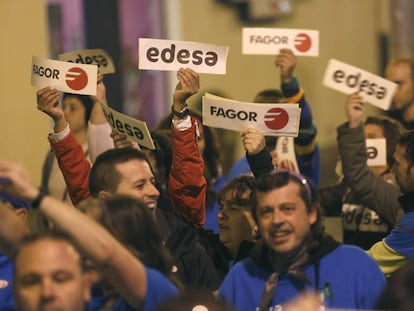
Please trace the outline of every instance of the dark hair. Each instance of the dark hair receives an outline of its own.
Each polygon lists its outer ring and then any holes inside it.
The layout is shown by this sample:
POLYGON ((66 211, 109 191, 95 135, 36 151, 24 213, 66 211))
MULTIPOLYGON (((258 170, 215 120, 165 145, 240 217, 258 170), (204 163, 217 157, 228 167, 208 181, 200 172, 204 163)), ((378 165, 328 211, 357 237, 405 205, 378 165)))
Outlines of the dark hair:
POLYGON ((81 102, 85 109, 85 123, 87 127, 88 125, 93 106, 93 101, 90 95, 83 95, 68 93, 63 93, 62 100, 64 100, 69 97, 72 97, 77 99, 81 102))
POLYGON ((284 97, 281 91, 277 89, 266 89, 257 93, 254 99, 255 104, 256 103, 281 103, 284 97))
POLYGON ((154 150, 150 150, 151 155, 155 158, 156 166, 157 169, 161 168, 165 169, 166 176, 168 181, 168 177, 172 164, 172 144, 171 131, 166 129, 156 130, 151 132, 151 135, 154 142, 155 148, 154 150))
POLYGON ((394 160, 393 156, 397 143, 397 142, 400 137, 405 131, 402 125, 397 121, 393 119, 386 117, 370 116, 365 120, 365 125, 371 124, 379 126, 382 130, 384 134, 386 141, 387 163, 390 168, 393 164, 394 160))
POLYGON ((410 311, 414 309, 414 261, 410 260, 403 265, 394 272, 389 279, 382 293, 377 301, 376 309, 381 310, 406 311, 410 311))
POLYGON ((230 195, 231 200, 234 204, 249 207, 251 211, 254 205, 254 201, 253 194, 255 187, 255 178, 250 175, 241 175, 234 178, 219 190, 217 197, 219 204, 221 204, 226 196, 230 195), (244 195, 246 192, 250 192, 248 198, 245 198, 244 195))
POLYGON ((126 195, 116 194, 102 198, 89 200, 82 206, 82 210, 97 209, 99 215, 97 220, 118 240, 146 265, 158 270, 168 277, 171 277, 172 265, 172 258, 168 250, 163 244, 162 238, 157 225, 152 214, 147 206, 142 200, 126 195))
MULTIPOLYGON (((16 261, 21 252, 24 247, 29 246, 43 240, 62 241, 67 243, 75 249, 79 255, 79 266, 82 271, 84 271, 83 262, 82 257, 83 259, 83 254, 81 250, 77 246, 77 245, 69 234, 56 229, 50 229, 34 232, 25 236, 19 244, 16 252, 13 257, 13 260, 16 261)), ((14 265, 14 270, 16 273, 16 265, 14 265)))
POLYGON ((409 170, 414 162, 414 129, 403 134, 399 139, 397 144, 406 148, 405 157, 406 159, 409 163, 409 170))
POLYGON ((146 161, 151 168, 146 156, 143 152, 128 146, 127 148, 122 148, 110 149, 104 152, 97 157, 94 164, 91 169, 89 179, 89 190, 92 196, 96 197, 100 191, 107 191, 111 193, 115 192, 121 179, 120 173, 116 170, 116 165, 134 160, 146 161))
MULTIPOLYGON (((257 179, 255 192, 254 193, 254 200, 255 202, 253 212, 254 219, 259 224, 257 217, 257 201, 258 203, 257 194, 260 193, 266 193, 285 186, 292 182, 300 186, 299 194, 306 206, 308 213, 314 209, 317 211, 317 220, 310 226, 310 234, 306 241, 309 252, 312 253, 320 246, 321 242, 326 240, 328 236, 326 235, 322 220, 322 214, 316 189, 308 179, 300 174, 292 171, 284 170, 277 170, 263 175, 257 179)), ((264 258, 264 264, 268 260, 267 256, 268 248, 264 243, 260 243, 255 254, 255 259, 260 258, 260 262, 264 258)))

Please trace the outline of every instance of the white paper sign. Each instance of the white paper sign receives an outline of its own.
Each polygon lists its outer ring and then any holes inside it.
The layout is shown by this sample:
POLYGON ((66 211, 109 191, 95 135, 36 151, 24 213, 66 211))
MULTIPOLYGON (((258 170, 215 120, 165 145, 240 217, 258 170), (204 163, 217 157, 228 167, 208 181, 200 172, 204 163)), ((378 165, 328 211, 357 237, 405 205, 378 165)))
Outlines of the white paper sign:
POLYGON ((347 64, 331 58, 329 62, 324 75, 323 84, 328 87, 349 95, 358 91, 365 101, 382 109, 388 110, 391 104, 392 98, 397 88, 397 84, 359 68, 347 64))
POLYGON ((115 68, 114 63, 112 59, 108 53, 102 49, 84 49, 82 50, 78 50, 58 55, 59 60, 64 61, 75 63, 88 64, 92 64, 97 65, 100 74, 109 74, 115 72, 115 68))
POLYGON ((148 70, 177 71, 181 68, 190 68, 199 73, 222 74, 226 74, 226 67, 228 47, 201 43, 196 42, 167 40, 157 39, 139 38, 139 43, 138 68, 148 70))
POLYGON ((202 108, 203 124, 213 127, 226 129, 240 131, 248 127, 255 127, 262 130, 265 136, 291 136, 296 137, 298 134, 301 110, 298 104, 280 104, 282 103, 269 104, 249 103, 231 100, 206 93, 202 99, 202 108))
POLYGON ((295 171, 299 173, 299 168, 297 163, 295 151, 294 146, 294 137, 279 137, 276 145, 275 150, 277 154, 276 166, 280 169, 286 169, 295 171))
POLYGON ((283 48, 288 48, 292 50, 295 55, 308 56, 319 56, 319 31, 315 30, 295 29, 267 28, 243 28, 242 33, 242 53, 245 54, 272 55, 278 54, 279 50, 283 48))
POLYGON ((377 138, 373 139, 366 139, 367 161, 367 165, 370 166, 383 166, 387 165, 386 154, 386 139, 384 138, 377 138))
POLYGON ((41 58, 34 56, 32 58, 32 64, 31 85, 35 87, 42 88, 48 86, 64 92, 87 95, 96 95, 97 85, 97 66, 95 65, 75 64, 63 61, 59 61, 41 58))
POLYGON ((130 139, 136 142, 140 145, 153 150, 155 146, 147 126, 146 122, 140 121, 131 117, 121 113, 105 105, 101 104, 104 113, 107 120, 111 127, 121 133, 125 134, 130 139))

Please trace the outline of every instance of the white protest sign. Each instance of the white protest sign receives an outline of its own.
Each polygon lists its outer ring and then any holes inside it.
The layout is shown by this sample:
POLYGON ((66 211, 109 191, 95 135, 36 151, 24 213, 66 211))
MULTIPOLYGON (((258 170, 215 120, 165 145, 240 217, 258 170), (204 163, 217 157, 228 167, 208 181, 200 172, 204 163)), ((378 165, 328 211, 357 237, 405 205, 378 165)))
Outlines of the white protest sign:
POLYGON ((147 126, 146 122, 140 121, 131 117, 121 113, 105 105, 101 104, 103 111, 108 122, 114 130, 116 130, 120 133, 126 134, 128 138, 136 142, 140 145, 149 149, 155 149, 155 146, 147 126))
POLYGON ((220 46, 195 42, 157 39, 139 38, 139 55, 138 68, 148 70, 177 71, 181 68, 190 68, 199 73, 222 74, 226 74, 226 68, 227 56, 229 48, 224 46, 220 46))
POLYGON ((277 154, 276 165, 279 169, 286 169, 295 171, 299 173, 299 168, 297 163, 294 145, 294 137, 279 137, 276 145, 275 150, 277 154))
POLYGON ((371 139, 373 138, 369 139, 366 139, 367 162, 368 167, 369 166, 383 166, 387 165, 386 154, 386 139, 384 138, 379 138, 371 139))
POLYGON ((64 61, 75 63, 88 64, 93 64, 98 66, 99 73, 104 74, 109 74, 115 72, 115 68, 114 63, 112 59, 107 52, 102 49, 81 49, 83 50, 78 50, 58 55, 59 60, 64 61))
POLYGON ((202 110, 203 124, 208 126, 238 131, 240 131, 248 127, 255 127, 262 130, 265 136, 291 136, 296 137, 298 134, 300 115, 301 111, 298 104, 282 104, 278 103, 272 104, 267 104, 249 103, 231 100, 206 93, 202 99, 202 110))
POLYGON ((388 110, 391 104, 393 95, 397 88, 397 84, 359 68, 347 64, 334 59, 330 59, 324 75, 323 84, 328 87, 346 94, 349 95, 358 91, 363 98, 363 100, 384 110, 388 110))
POLYGON ((245 54, 270 55, 278 54, 279 50, 283 48, 288 48, 292 50, 295 55, 308 56, 319 56, 319 31, 315 30, 295 29, 267 28, 243 28, 242 33, 242 53, 245 54))
POLYGON ((42 88, 48 86, 64 92, 87 95, 96 95, 97 85, 97 66, 95 65, 74 64, 68 62, 45 59, 34 56, 32 58, 32 66, 31 85, 35 87, 42 88))

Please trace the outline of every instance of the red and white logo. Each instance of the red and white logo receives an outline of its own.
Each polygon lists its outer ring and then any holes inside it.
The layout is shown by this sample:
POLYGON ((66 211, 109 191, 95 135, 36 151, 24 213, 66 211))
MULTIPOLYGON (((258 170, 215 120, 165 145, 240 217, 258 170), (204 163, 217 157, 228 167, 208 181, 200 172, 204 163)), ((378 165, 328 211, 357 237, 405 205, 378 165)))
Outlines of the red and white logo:
POLYGON ((283 128, 287 125, 289 120, 289 116, 286 110, 283 109, 278 107, 273 108, 269 109, 264 117, 264 122, 267 127, 272 130, 279 130, 283 128))
POLYGON ((82 69, 78 67, 73 67, 68 70, 68 71, 65 76, 68 87, 74 90, 78 91, 83 89, 87 86, 88 82, 88 76, 86 72, 82 69))
POLYGON ((310 49, 312 44, 311 39, 306 33, 301 33, 297 35, 294 40, 294 45, 296 49, 300 52, 306 52, 310 49))

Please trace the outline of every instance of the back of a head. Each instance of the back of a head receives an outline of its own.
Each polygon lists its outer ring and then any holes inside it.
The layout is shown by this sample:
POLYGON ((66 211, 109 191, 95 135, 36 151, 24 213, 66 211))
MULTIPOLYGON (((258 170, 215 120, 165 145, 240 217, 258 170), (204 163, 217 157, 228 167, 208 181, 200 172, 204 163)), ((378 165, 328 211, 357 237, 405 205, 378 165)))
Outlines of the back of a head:
POLYGON ((404 311, 409 311, 414 310, 414 261, 411 260, 405 264, 398 269, 389 279, 387 284, 377 302, 376 310, 381 310, 404 311))
POLYGON ((157 311, 233 311, 233 309, 227 304, 218 300, 211 292, 203 290, 199 290, 189 289, 181 293, 181 295, 177 296, 163 304, 157 311))
POLYGON ((282 102, 284 98, 283 94, 279 90, 275 89, 265 89, 256 94, 256 95, 253 101, 256 103, 280 103, 282 102))
POLYGON ((121 177, 119 173, 116 169, 116 165, 134 160, 146 161, 148 163, 146 155, 142 152, 131 147, 125 148, 111 149, 104 152, 97 157, 94 164, 91 169, 89 179, 89 191, 93 197, 97 197, 101 191, 107 191, 111 193, 115 192, 118 186, 121 177))

